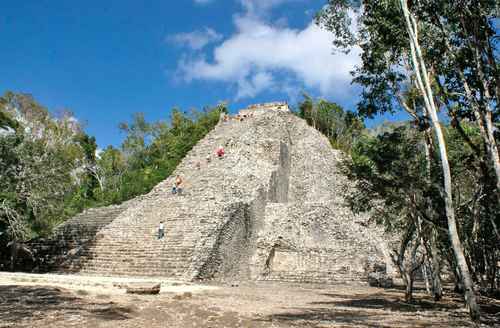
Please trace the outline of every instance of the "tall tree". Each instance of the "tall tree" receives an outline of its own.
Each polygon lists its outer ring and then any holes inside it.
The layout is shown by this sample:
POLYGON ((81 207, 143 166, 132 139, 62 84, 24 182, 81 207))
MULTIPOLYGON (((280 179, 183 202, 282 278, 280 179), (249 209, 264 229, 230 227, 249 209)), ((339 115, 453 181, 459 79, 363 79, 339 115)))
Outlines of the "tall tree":
POLYGON ((419 28, 416 20, 414 16, 410 11, 406 0, 399 0, 405 19, 405 24, 407 32, 409 36, 410 50, 410 56, 416 80, 416 85, 424 99, 425 109, 430 117, 437 138, 444 179, 445 207, 448 223, 449 235, 457 263, 465 290, 465 300, 469 308, 470 313, 472 320, 478 320, 480 316, 479 307, 477 304, 472 281, 468 266, 465 258, 462 243, 459 237, 453 202, 453 195, 451 173, 445 139, 438 116, 438 110, 436 104, 429 77, 427 66, 422 53, 419 38, 419 28))
MULTIPOLYGON (((476 302, 471 279, 458 232, 454 208, 451 175, 445 140, 438 115, 438 107, 431 77, 437 80, 449 78, 446 76, 436 77, 433 66, 427 58, 434 48, 439 49, 444 45, 435 43, 436 35, 436 28, 425 21, 421 23, 420 18, 434 15, 428 1, 413 2, 410 10, 407 2, 402 0, 372 1, 362 1, 363 11, 358 14, 358 30, 353 31, 351 17, 349 12, 360 8, 359 1, 331 0, 326 8, 318 17, 318 23, 334 33, 336 45, 346 48, 358 46, 363 50, 362 65, 355 71, 355 81, 361 84, 364 88, 362 100, 359 107, 361 112, 369 116, 385 111, 393 111, 395 103, 407 89, 405 81, 410 80, 418 91, 421 98, 423 115, 430 118, 437 140, 443 177, 444 197, 449 236, 465 290, 465 299, 473 319, 479 319, 479 310, 476 302)), ((440 0, 438 4, 449 3, 440 0)))
POLYGON ((7 117, 15 123, 15 133, 0 136, 0 184, 3 188, 0 192, 0 228, 1 232, 5 232, 15 250, 17 241, 26 239, 48 231, 65 217, 65 201, 68 194, 78 188, 78 169, 84 161, 84 152, 80 145, 73 142, 74 138, 81 130, 67 114, 56 119, 42 106, 35 101, 30 95, 22 94, 16 94, 8 92, 0 100, 0 111, 3 117, 7 117))

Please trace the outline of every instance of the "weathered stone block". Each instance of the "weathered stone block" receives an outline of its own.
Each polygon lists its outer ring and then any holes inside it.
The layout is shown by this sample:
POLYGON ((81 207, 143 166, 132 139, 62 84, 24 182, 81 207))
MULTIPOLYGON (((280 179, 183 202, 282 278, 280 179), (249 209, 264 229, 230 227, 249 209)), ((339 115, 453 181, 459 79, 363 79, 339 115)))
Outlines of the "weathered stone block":
POLYGON ((161 284, 159 283, 157 284, 151 285, 147 285, 143 284, 139 285, 135 284, 136 285, 130 285, 126 286, 126 293, 135 294, 159 294, 161 288, 161 284))

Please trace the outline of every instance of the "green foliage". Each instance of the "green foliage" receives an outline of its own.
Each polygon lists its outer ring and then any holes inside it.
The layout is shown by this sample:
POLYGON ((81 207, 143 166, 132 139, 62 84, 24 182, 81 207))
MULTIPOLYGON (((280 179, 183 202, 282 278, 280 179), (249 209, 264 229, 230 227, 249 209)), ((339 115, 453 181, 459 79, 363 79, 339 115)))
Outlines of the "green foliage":
POLYGON ((352 207, 360 211, 366 211, 377 207, 376 217, 380 223, 384 223, 389 230, 393 230, 395 226, 401 228, 408 221, 406 216, 413 215, 412 211, 416 210, 415 198, 422 199, 431 192, 425 178, 426 174, 426 162, 422 148, 423 139, 408 126, 404 126, 377 136, 364 136, 358 140, 352 150, 352 161, 348 163, 351 178, 359 181, 362 187, 352 200, 352 207))
POLYGON ((321 99, 316 101, 304 93, 304 100, 298 106, 298 116, 306 120, 308 124, 312 126, 327 136, 334 148, 343 150, 349 152, 353 142, 361 133, 364 129, 364 125, 362 121, 357 115, 350 111, 346 111, 338 104, 321 99))
MULTIPOLYGON (((389 231, 403 235, 409 226, 416 223, 415 218, 421 218, 423 230, 438 227, 441 255, 447 259, 450 248, 446 233, 447 224, 441 192, 442 176, 437 159, 439 155, 432 150, 430 159, 426 158, 424 134, 407 124, 379 134, 366 134, 357 139, 351 150, 351 160, 346 161, 348 175, 357 186, 356 190, 349 198, 352 208, 357 211, 371 211, 375 220, 389 231)), ((479 283, 490 283, 495 279, 493 267, 500 250, 495 230, 500 224, 500 211, 495 190, 494 170, 482 160, 483 154, 477 154, 474 148, 480 149, 481 137, 477 127, 472 124, 465 124, 462 129, 472 143, 464 145, 464 138, 455 127, 446 127, 446 138, 455 191, 455 210, 460 228, 460 234, 475 279, 479 283)))
POLYGON ((121 129, 127 133, 125 140, 122 146, 123 152, 111 147, 107 148, 100 156, 97 163, 103 184, 101 190, 96 191, 99 195, 96 200, 101 204, 119 203, 149 191, 158 183, 170 175, 188 151, 212 129, 217 124, 221 112, 226 110, 224 106, 219 106, 212 109, 207 109, 201 112, 184 113, 177 109, 172 110, 170 125, 163 122, 147 123, 142 114, 136 114, 131 123, 124 123, 120 124, 121 129))
MULTIPOLYGON (((435 149, 436 142, 430 130, 429 112, 417 87, 415 72, 420 70, 411 56, 410 42, 401 0, 329 0, 317 18, 317 23, 332 33, 334 47, 346 51, 358 46, 361 51, 361 63, 353 73, 353 82, 361 86, 362 94, 358 107, 358 115, 370 118, 383 113, 404 110, 413 117, 412 127, 383 127, 371 135, 358 138, 351 152, 350 175, 359 186, 352 205, 360 210, 373 210, 380 223, 399 234, 403 244, 420 243, 428 246, 434 243, 435 230, 441 231, 439 248, 443 259, 453 253, 442 232, 446 228, 444 197, 452 199, 450 188, 443 190, 443 173, 436 165, 446 159, 446 155, 438 156, 435 149), (407 238, 412 227, 420 227, 417 232, 407 238)), ((407 1, 414 30, 418 30, 418 44, 422 53, 422 64, 426 67, 433 100, 440 111, 452 118, 451 126, 444 127, 452 178, 453 203, 447 209, 448 213, 456 213, 460 238, 456 238, 455 229, 447 231, 456 240, 463 241, 467 263, 476 283, 493 288, 500 286, 495 262, 500 256, 499 209, 498 170, 498 160, 491 150, 497 147, 495 140, 487 135, 499 121, 500 83, 498 41, 498 1, 424 1, 407 1)), ((461 251, 455 242, 455 254, 461 251)), ((462 260, 460 264, 462 272, 466 264, 462 260)), ((450 259, 449 265, 453 267, 457 264, 450 259)))
POLYGON ((15 120, 12 119, 8 113, 4 111, 0 111, 0 128, 5 128, 3 129, 10 128, 17 128, 18 126, 18 125, 15 120))
POLYGON ((65 207, 65 197, 78 188, 71 177, 80 164, 85 158, 84 151, 80 146, 67 140, 72 140, 80 132, 77 127, 71 125, 68 117, 63 117, 57 120, 53 119, 45 108, 41 107, 30 95, 7 93, 4 97, 0 97, 2 106, 0 112, 5 116, 16 122, 10 126, 16 126, 16 133, 0 136, 0 184, 3 188, 0 192, 0 231, 4 238, 21 240, 49 232, 53 226, 64 217, 65 207), (16 118, 21 116, 22 120, 16 118))
POLYGON ((29 95, 7 92, 0 100, 0 127, 16 130, 0 135, 0 237, 0 248, 10 240, 24 240, 50 233, 55 225, 87 208, 119 203, 148 192, 159 182, 169 176, 189 150, 217 124, 221 112, 228 112, 224 105, 188 113, 173 109, 170 124, 163 122, 148 123, 142 113, 135 114, 130 123, 121 123, 119 127, 125 134, 125 139, 120 149, 109 146, 98 154, 95 138, 86 134, 68 112, 56 119, 29 95))

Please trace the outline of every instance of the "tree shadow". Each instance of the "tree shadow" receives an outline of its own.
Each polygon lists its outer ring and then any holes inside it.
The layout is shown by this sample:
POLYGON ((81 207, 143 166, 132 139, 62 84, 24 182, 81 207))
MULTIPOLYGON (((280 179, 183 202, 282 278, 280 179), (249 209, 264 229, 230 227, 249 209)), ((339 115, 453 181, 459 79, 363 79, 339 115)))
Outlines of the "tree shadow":
MULTIPOLYGON (((350 296, 344 294, 322 293, 321 296, 333 299, 329 300, 308 303, 310 307, 304 308, 289 308, 282 312, 273 314, 256 320, 288 326, 305 327, 322 327, 326 324, 343 325, 355 327, 379 327, 383 328, 396 327, 433 327, 437 326, 441 327, 456 326, 470 326, 471 324, 466 312, 458 311, 464 306, 459 302, 435 302, 418 295, 413 303, 405 303, 401 295, 380 293, 370 294, 357 294, 350 296), (446 312, 445 316, 447 319, 438 323, 432 321, 432 316, 436 316, 436 312, 446 312), (413 320, 414 314, 419 313, 413 320)), ((492 320, 485 320, 484 323, 491 324, 492 320)))
MULTIPOLYGON (((352 295, 329 293, 321 293, 320 296, 332 298, 329 300, 307 303, 311 306, 304 308, 289 308, 282 312, 254 320, 289 326, 304 327, 321 327, 325 324, 337 324, 355 327, 381 327, 385 328, 401 326, 424 327, 434 327, 463 326, 472 326, 471 322, 466 311, 461 311, 464 307, 459 295, 451 294, 444 300, 436 302, 429 297, 421 293, 415 294, 415 300, 411 303, 405 302, 401 293, 396 290, 390 290, 385 293, 360 293, 352 295), (444 312, 446 314, 437 322, 433 321, 432 317, 444 312), (413 321, 414 313, 418 315, 413 321)), ((494 301, 482 300, 481 304, 482 316, 481 323, 487 326, 496 327, 500 321, 500 304, 494 301)))
POLYGON ((482 321, 483 323, 490 324, 496 327, 500 327, 500 303, 491 299, 484 298, 480 298, 479 301, 481 311, 482 321))
MULTIPOLYGON (((390 288, 385 289, 389 291, 394 291, 403 292, 407 289, 406 288, 404 285, 400 284, 395 284, 390 288)), ((425 291, 426 291, 426 288, 424 286, 420 286, 416 283, 418 282, 417 280, 414 284, 413 289, 414 292, 425 291)))
MULTIPOLYGON (((263 318, 255 319, 253 321, 262 322, 267 322, 275 325, 276 323, 299 327, 314 327, 318 324, 327 322, 331 323, 352 325, 354 327, 365 326, 374 319, 374 315, 366 313, 362 311, 349 311, 337 310, 330 308, 311 308, 307 309, 290 309, 286 312, 270 315, 263 318)), ((379 325, 376 327, 385 328, 389 328, 393 326, 389 325, 379 325)))
POLYGON ((38 286, 1 285, 0 288, 0 322, 15 325, 33 318, 39 318, 41 314, 47 315, 51 312, 58 312, 65 316, 77 315, 87 319, 92 319, 112 321, 126 320, 133 317, 134 311, 127 307, 123 307, 111 302, 102 303, 90 302, 82 298, 77 297, 69 292, 59 288, 38 286))
POLYGON ((418 296, 410 303, 408 303, 396 296, 390 297, 381 293, 365 295, 358 295, 354 298, 346 299, 345 295, 330 294, 326 293, 321 295, 341 300, 318 302, 313 302, 314 305, 321 305, 338 306, 358 308, 369 309, 386 309, 399 312, 413 312, 430 310, 435 311, 446 311, 455 310, 463 306, 460 304, 454 303, 436 302, 422 298, 418 298, 418 296))

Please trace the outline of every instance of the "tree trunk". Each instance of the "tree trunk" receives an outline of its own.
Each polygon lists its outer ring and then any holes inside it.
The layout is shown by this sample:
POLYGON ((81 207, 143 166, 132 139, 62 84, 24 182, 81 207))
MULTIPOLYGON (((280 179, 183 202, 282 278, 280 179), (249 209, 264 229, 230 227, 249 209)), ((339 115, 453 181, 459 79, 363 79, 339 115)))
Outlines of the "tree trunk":
POLYGON ((427 262, 429 259, 430 258, 426 257, 426 261, 422 266, 422 272, 425 284, 425 286, 427 294, 431 295, 432 294, 431 281, 430 283, 429 271, 427 262))
MULTIPOLYGON (((470 49, 474 49, 474 53, 476 66, 476 72, 484 93, 483 100, 483 105, 480 104, 471 89, 461 67, 457 67, 457 70, 464 87, 465 93, 471 104, 473 113, 479 125, 482 138, 486 145, 489 156, 495 170, 497 191, 498 200, 500 203, 500 163, 498 149, 493 133, 493 126, 491 122, 491 113, 490 106, 488 102, 491 98, 484 74, 480 48, 487 48, 482 50, 486 52, 488 61, 490 68, 494 71, 496 88, 495 88, 497 107, 500 100, 500 90, 498 70, 488 37, 486 35, 486 47, 481 47, 477 40, 478 36, 474 34, 475 42, 473 43, 469 40, 470 49), (482 118, 484 118, 484 123, 482 118)), ((445 36, 444 41, 449 54, 453 57, 456 56, 445 36)), ((461 19, 462 29, 467 30, 467 24, 463 18, 461 19)), ((441 24, 440 27, 444 36, 444 29, 441 24)), ((439 19, 437 21, 439 25, 439 19)))
POLYGON ((418 232, 410 253, 410 258, 409 269, 407 269, 408 276, 407 280, 407 284, 405 294, 405 298, 406 302, 412 302, 413 300, 413 287, 415 275, 419 267, 416 257, 418 248, 420 244, 419 241, 419 234, 418 232))
MULTIPOLYGON (((438 248, 437 242, 438 230, 434 225, 431 229, 429 241, 430 249, 427 253, 429 259, 429 263, 432 286, 432 294, 435 301, 439 301, 442 297, 442 285, 440 273, 441 269, 440 266, 438 248)), ((424 142, 426 161, 426 166, 428 185, 430 186, 432 182, 431 170, 432 152, 433 147, 432 142, 432 133, 429 128, 425 132, 425 142, 424 142)), ((429 200, 432 202, 432 199, 429 200)))
POLYGON ((495 234, 499 243, 500 243, 500 233, 496 224, 493 217, 491 216, 489 216, 490 223, 491 223, 495 234))
POLYGON ((412 294, 407 291, 410 286, 409 272, 406 268, 404 264, 405 260, 405 254, 408 246, 412 239, 414 232, 414 223, 410 222, 406 229, 405 233, 401 241, 399 252, 397 255, 391 254, 391 258, 396 266, 403 281, 405 288, 405 300, 407 300, 407 296, 412 294))
POLYGON ((411 303, 413 300, 413 292, 414 276, 413 271, 412 273, 410 269, 410 272, 407 273, 407 279, 406 277, 407 282, 405 290, 405 300, 407 303, 411 303))
MULTIPOLYGON (((485 75, 485 69, 481 54, 485 53, 489 56, 487 48, 483 46, 479 39, 479 35, 475 35, 473 44, 477 74, 482 87, 482 102, 484 105, 477 109, 481 110, 480 116, 484 119, 486 136, 484 138, 487 145, 497 178, 497 190, 500 198, 500 160, 497 145, 493 133, 492 115, 491 102, 493 101, 485 75)), ((497 107, 500 99, 498 93, 499 88, 498 84, 500 80, 500 76, 495 76, 495 84, 497 84, 495 90, 497 94, 496 95, 497 107)), ((494 65, 490 68, 496 72, 497 70, 496 63, 493 57, 493 61, 489 63, 494 65)), ((487 38, 486 42, 489 43, 487 38)))
POLYGON ((428 78, 428 74, 425 65, 418 40, 418 32, 415 20, 410 15, 407 3, 407 0, 400 0, 401 5, 405 18, 406 26, 410 40, 411 55, 417 81, 417 85, 420 90, 425 101, 425 106, 430 116, 437 138, 441 158, 441 162, 444 179, 445 203, 445 207, 448 224, 448 232, 451 242, 454 254, 460 273, 465 290, 465 301, 469 309, 470 315, 473 320, 480 320, 480 313, 474 292, 473 285, 465 258, 462 245, 459 237, 453 204, 453 200, 450 165, 449 165, 445 140, 437 114, 437 110, 434 102, 434 98, 428 78))
POLYGON ((417 228, 419 239, 420 244, 422 245, 424 261, 423 262, 422 268, 422 272, 425 284, 427 294, 431 294, 431 290, 429 280, 428 271, 428 267, 427 262, 429 262, 429 257, 427 253, 427 249, 425 246, 425 242, 423 234, 422 221, 420 217, 417 217, 417 228))
POLYGON ((10 271, 13 272, 15 271, 17 258, 18 250, 17 239, 16 241, 15 239, 10 242, 10 271))
POLYGON ((490 155, 492 160, 496 175, 497 179, 497 191, 500 200, 500 161, 498 149, 495 138, 493 133, 494 129, 492 119, 492 112, 488 110, 485 114, 484 118, 486 125, 486 135, 487 133, 486 141, 489 148, 490 155))
POLYGON ((500 104, 500 71, 496 62, 495 56, 492 48, 490 39, 487 37, 486 44, 486 50, 489 67, 493 70, 495 78, 495 89, 497 105, 500 104))
POLYGON ((454 275, 455 277, 455 281, 454 292, 461 294, 465 293, 464 292, 464 287, 462 282, 462 278, 459 271, 457 267, 455 266, 453 270, 454 275))
MULTIPOLYGON (((497 144, 493 134, 493 127, 491 117, 490 103, 493 99, 491 97, 484 72, 483 60, 481 54, 483 52, 487 53, 488 51, 481 46, 477 35, 474 35, 473 41, 469 40, 468 44, 473 51, 476 68, 477 79, 479 80, 481 92, 481 99, 479 100, 475 97, 462 71, 459 74, 461 79, 467 96, 471 102, 476 120, 480 128, 481 135, 485 144, 495 172, 498 199, 500 202, 500 161, 497 144)), ((461 18, 462 28, 466 29, 467 27, 465 20, 461 18)), ((500 81, 497 76, 495 82, 500 81)), ((496 64, 492 69, 496 70, 496 64)), ((498 84, 496 90, 498 92, 498 84)), ((497 94, 497 101, 499 99, 497 94)))
MULTIPOLYGON (((487 110, 476 109, 477 105, 473 105, 473 110, 475 118, 480 130, 480 134, 484 142, 495 172, 496 178, 497 195, 498 195, 500 201, 500 162, 498 150, 497 146, 496 141, 493 134, 493 125, 491 115, 491 111, 487 110)), ((467 92, 469 95, 470 91, 467 92)))
POLYGON ((437 234, 438 232, 436 228, 432 228, 430 244, 432 267, 431 273, 432 279, 432 289, 433 297, 435 301, 439 301, 442 297, 442 285, 440 273, 440 265, 438 252, 437 241, 437 234))

